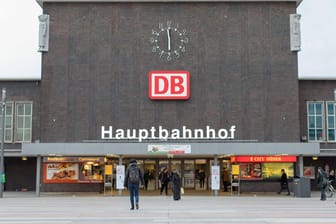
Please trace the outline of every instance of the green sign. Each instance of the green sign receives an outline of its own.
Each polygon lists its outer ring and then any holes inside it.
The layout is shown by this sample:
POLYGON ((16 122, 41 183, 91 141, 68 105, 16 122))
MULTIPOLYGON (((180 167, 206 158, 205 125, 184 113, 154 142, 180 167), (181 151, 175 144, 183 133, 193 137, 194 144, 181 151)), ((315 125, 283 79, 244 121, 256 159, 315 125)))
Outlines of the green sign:
POLYGON ((0 181, 3 185, 6 181, 5 173, 2 173, 0 179, 1 177, 0 181))

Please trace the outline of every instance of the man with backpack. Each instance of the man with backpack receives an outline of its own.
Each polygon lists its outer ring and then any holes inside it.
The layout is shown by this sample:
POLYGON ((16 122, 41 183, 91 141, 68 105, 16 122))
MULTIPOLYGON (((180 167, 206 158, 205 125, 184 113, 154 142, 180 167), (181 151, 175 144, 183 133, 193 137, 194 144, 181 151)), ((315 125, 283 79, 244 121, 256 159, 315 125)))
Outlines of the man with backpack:
POLYGON ((135 208, 138 209, 139 209, 139 184, 143 185, 144 183, 144 181, 142 173, 140 168, 137 164, 136 160, 131 158, 130 163, 126 171, 124 182, 124 186, 127 187, 130 193, 130 196, 131 210, 134 210, 134 199, 135 201, 135 208))

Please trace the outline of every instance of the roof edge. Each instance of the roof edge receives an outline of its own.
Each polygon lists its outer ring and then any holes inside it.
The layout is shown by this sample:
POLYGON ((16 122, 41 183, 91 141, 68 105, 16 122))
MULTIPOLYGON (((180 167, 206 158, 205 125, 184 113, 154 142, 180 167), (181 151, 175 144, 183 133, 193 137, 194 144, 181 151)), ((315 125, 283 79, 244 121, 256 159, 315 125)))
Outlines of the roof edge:
POLYGON ((171 2, 296 2, 296 6, 299 6, 300 4, 303 0, 36 0, 36 1, 43 9, 43 3, 48 2, 60 2, 58 3, 67 2, 83 3, 88 2, 98 2, 96 3, 103 2, 141 2, 145 3, 146 2, 162 2, 166 3, 171 2))
POLYGON ((302 81, 305 80, 336 80, 336 74, 330 75, 332 74, 328 75, 320 75, 313 74, 309 75, 302 75, 298 77, 298 80, 302 81))

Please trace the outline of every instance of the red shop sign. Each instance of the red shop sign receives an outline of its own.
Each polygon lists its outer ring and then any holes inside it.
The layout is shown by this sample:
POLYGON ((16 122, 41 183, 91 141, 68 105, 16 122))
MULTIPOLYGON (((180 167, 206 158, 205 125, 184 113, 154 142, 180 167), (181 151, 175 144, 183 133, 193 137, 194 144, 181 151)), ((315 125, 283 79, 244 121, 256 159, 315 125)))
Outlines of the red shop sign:
POLYGON ((288 155, 289 156, 233 156, 231 157, 231 161, 232 163, 243 162, 253 163, 253 162, 257 163, 266 162, 296 162, 296 156, 292 156, 288 155))

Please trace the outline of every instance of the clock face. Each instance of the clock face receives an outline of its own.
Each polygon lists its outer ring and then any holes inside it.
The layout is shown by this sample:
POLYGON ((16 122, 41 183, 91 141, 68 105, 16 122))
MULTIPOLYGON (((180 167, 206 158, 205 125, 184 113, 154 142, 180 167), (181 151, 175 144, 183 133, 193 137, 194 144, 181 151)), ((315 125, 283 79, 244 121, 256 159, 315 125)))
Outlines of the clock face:
POLYGON ((152 35, 150 39, 150 43, 152 44, 152 52, 158 54, 160 58, 162 58, 168 61, 173 61, 171 60, 180 58, 182 53, 186 52, 186 45, 188 41, 187 33, 185 29, 180 28, 179 24, 173 24, 172 21, 168 21, 165 23, 159 23, 158 28, 152 31, 152 35))

